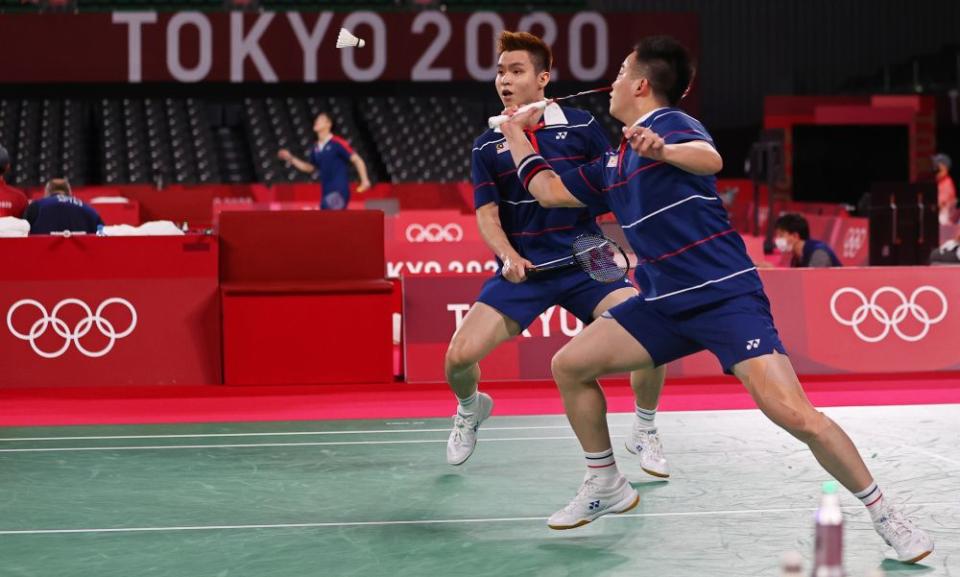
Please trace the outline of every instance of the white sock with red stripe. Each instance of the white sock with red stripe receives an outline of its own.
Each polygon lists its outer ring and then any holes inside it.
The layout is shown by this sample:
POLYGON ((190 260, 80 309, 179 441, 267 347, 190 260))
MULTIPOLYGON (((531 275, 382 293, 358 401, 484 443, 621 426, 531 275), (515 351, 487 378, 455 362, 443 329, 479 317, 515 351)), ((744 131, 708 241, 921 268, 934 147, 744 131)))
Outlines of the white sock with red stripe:
POLYGON ((619 472, 617 468, 612 448, 608 450, 596 453, 584 452, 585 457, 589 473, 596 476, 603 481, 613 481, 619 477, 619 472))
POLYGON ((879 520, 882 516, 882 511, 884 502, 882 492, 874 480, 868 487, 861 491, 853 494, 867 507, 873 521, 879 520))

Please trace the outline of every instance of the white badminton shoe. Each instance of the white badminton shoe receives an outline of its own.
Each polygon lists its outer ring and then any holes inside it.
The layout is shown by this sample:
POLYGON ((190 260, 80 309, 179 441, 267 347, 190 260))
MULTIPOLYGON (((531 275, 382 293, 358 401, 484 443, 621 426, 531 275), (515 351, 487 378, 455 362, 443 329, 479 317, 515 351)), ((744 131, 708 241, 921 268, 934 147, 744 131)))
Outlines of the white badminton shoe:
POLYGON ((557 530, 573 529, 589 523, 602 516, 611 513, 623 513, 632 509, 638 505, 640 499, 639 495, 622 474, 612 481, 605 481, 593 474, 588 473, 573 500, 565 507, 551 516, 547 523, 549 528, 557 530))
POLYGON ((666 478, 670 476, 669 469, 656 428, 649 429, 641 426, 639 418, 635 417, 631 433, 625 441, 626 450, 639 457, 641 469, 650 475, 661 478, 666 478))
POLYGON ((493 406, 493 399, 488 395, 481 392, 478 396, 476 412, 469 415, 463 415, 458 411, 454 418, 454 426, 448 438, 446 456, 449 465, 461 465, 471 456, 475 449, 477 441, 477 432, 480 424, 488 418, 492 412, 493 406))
POLYGON ((881 517, 874 523, 874 527, 877 532, 884 540, 889 545, 895 550, 898 560, 904 563, 911 564, 916 563, 929 555, 934 549, 934 543, 930 535, 918 527, 909 519, 904 516, 902 512, 890 505, 885 505, 881 517))

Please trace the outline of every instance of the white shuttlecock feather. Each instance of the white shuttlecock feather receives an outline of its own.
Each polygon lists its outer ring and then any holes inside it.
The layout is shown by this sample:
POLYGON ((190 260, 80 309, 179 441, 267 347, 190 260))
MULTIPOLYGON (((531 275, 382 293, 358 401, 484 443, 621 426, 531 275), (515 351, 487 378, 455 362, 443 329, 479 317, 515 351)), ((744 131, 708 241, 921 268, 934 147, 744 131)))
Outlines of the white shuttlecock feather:
POLYGON ((361 48, 365 46, 365 41, 356 37, 352 33, 345 29, 341 28, 337 39, 336 48, 355 47, 361 48))

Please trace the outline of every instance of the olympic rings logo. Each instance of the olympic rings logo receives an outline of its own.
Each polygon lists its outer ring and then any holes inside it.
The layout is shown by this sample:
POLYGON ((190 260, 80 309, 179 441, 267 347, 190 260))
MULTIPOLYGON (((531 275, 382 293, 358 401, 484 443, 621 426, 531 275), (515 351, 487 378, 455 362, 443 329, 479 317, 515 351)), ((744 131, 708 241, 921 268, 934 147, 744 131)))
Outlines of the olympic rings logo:
POLYGON ((136 310, 130 302, 124 299, 115 297, 104 300, 94 312, 85 302, 75 298, 68 298, 61 301, 48 313, 45 307, 38 301, 31 299, 23 299, 15 303, 9 308, 6 318, 8 330, 17 338, 29 342, 33 350, 41 357, 50 359, 63 356, 73 342, 81 354, 91 358, 102 357, 111 351, 117 340, 130 335, 136 327, 138 321, 136 310), (126 307, 131 316, 130 324, 125 330, 118 332, 112 323, 102 316, 104 312, 111 304, 126 307), (41 317, 32 324, 27 332, 22 332, 15 328, 13 321, 14 312, 23 307, 33 307, 40 311, 41 317), (46 332, 49 327, 59 336, 64 339, 63 345, 58 349, 51 351, 42 350, 36 341, 46 332), (80 340, 88 334, 94 327, 109 340, 100 350, 90 350, 84 347, 80 340), (72 330, 58 315, 64 308, 71 305, 80 307, 85 315, 72 330))
POLYGON ((849 287, 841 288, 834 293, 830 302, 830 309, 834 319, 842 325, 852 327, 856 335, 862 340, 869 343, 876 343, 886 338, 891 330, 904 341, 915 342, 922 340, 928 333, 933 325, 943 321, 948 311, 948 302, 943 292, 937 288, 929 285, 924 285, 915 289, 908 299, 904 292, 896 288, 887 286, 877 289, 868 300, 865 294, 856 288, 849 287), (930 313, 916 302, 918 297, 924 293, 931 293, 940 300, 941 309, 938 315, 931 317, 930 313), (837 310, 837 302, 845 294, 853 295, 860 303, 849 318, 842 317, 837 310), (906 334, 900 327, 900 323, 906 319, 909 314, 924 327, 916 335, 906 334), (870 314, 883 328, 877 336, 866 335, 860 327, 870 314), (896 296, 900 301, 891 314, 876 303, 882 294, 890 294, 896 296))
POLYGON ((408 242, 414 243, 431 242, 429 243, 444 242, 460 242, 463 238, 464 232, 461 226, 456 223, 451 223, 444 225, 434 223, 423 225, 414 223, 409 225, 405 231, 405 236, 408 242))

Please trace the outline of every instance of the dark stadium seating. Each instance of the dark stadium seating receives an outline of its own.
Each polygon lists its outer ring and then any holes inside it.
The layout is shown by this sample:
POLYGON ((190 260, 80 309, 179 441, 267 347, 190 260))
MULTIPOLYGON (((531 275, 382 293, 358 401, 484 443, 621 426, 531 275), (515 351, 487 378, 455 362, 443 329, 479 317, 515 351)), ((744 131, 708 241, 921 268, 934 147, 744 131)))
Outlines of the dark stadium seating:
MULTIPOLYGON (((278 97, 250 97, 240 100, 156 97, 88 100, 72 99, 0 99, 0 140, 13 156, 13 169, 8 181, 25 186, 36 186, 55 176, 65 176, 78 184, 109 184, 142 183, 163 187, 170 184, 307 182, 313 179, 276 158, 278 149, 285 148, 304 159, 315 141, 313 122, 318 112, 325 111, 332 117, 335 133, 347 139, 366 162, 373 182, 452 182, 469 181, 472 143, 485 127, 487 117, 500 112, 499 105, 488 97, 471 96, 369 96, 364 98, 296 96, 278 97)), ((577 99, 574 104, 590 111, 606 126, 613 144, 619 141, 619 125, 607 116, 607 96, 593 95, 577 99)))

